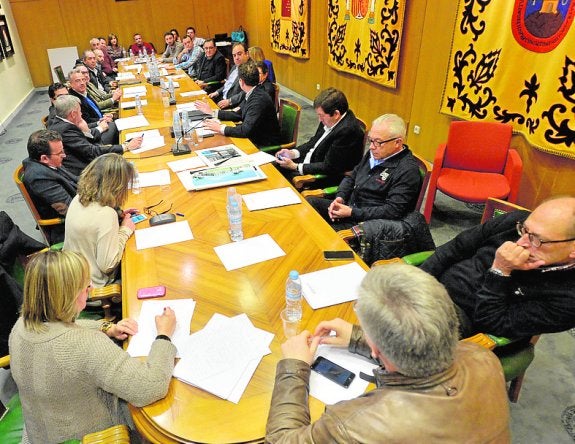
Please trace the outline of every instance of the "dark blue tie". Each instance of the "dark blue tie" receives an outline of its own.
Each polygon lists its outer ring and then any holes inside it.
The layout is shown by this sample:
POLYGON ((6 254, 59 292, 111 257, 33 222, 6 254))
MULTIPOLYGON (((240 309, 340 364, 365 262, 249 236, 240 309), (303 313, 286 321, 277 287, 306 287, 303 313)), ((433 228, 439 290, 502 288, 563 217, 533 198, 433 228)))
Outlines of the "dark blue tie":
POLYGON ((89 96, 85 96, 87 102, 94 111, 95 111, 99 118, 102 118, 103 116, 100 110, 96 104, 89 96))

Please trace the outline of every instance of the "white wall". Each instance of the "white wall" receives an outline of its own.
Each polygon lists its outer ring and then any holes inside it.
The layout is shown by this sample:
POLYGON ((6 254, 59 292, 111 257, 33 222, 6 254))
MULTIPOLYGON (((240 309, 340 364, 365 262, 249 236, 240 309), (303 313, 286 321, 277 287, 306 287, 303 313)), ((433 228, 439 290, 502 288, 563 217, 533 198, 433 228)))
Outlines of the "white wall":
POLYGON ((8 119, 16 112, 34 88, 26 60, 15 23, 11 12, 9 0, 0 0, 0 14, 5 15, 7 20, 9 30, 15 52, 13 56, 0 61, 0 124, 6 124, 8 119))

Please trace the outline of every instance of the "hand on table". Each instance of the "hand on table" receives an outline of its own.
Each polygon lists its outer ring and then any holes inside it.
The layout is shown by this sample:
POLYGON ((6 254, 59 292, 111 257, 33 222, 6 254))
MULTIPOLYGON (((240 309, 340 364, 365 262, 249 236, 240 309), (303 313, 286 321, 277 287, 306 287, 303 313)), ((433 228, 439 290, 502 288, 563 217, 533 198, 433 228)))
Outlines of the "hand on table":
POLYGON ((213 113, 212 109, 209 104, 203 101, 199 100, 193 102, 197 109, 206 114, 212 115, 213 113))
POLYGON ((121 319, 117 324, 113 324, 110 328, 106 333, 109 337, 114 338, 120 340, 125 340, 129 336, 135 335, 138 331, 138 325, 136 321, 130 318, 121 319))
POLYGON ((213 131, 218 133, 219 135, 221 132, 221 124, 218 122, 212 119, 207 119, 209 120, 204 121, 204 128, 206 128, 213 131))
POLYGON ((224 99, 220 101, 217 104, 220 109, 222 109, 226 108, 230 106, 230 100, 228 99, 224 99))
POLYGON ((141 147, 143 141, 143 137, 142 136, 138 136, 131 139, 126 145, 126 149, 129 151, 136 149, 141 147))

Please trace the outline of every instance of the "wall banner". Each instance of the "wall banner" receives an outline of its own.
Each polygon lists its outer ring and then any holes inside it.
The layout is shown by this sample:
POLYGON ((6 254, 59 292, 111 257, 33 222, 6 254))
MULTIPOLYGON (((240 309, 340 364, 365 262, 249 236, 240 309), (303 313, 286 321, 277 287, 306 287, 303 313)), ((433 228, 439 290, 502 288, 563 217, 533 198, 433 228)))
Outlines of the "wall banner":
POLYGON ((391 88, 396 88, 402 34, 405 4, 406 0, 328 0, 328 65, 338 70, 350 73, 391 88))
POLYGON ((521 0, 507 1, 485 0, 460 0, 455 28, 451 53, 441 108, 441 112, 466 120, 486 120, 512 124, 515 132, 522 133, 530 144, 545 152, 575 159, 575 58, 573 43, 575 39, 575 30, 572 25, 575 14, 575 0, 521 0))
POLYGON ((271 24, 270 33, 270 39, 273 50, 279 53, 288 54, 294 57, 309 59, 309 23, 308 19, 309 5, 309 0, 270 0, 271 24))

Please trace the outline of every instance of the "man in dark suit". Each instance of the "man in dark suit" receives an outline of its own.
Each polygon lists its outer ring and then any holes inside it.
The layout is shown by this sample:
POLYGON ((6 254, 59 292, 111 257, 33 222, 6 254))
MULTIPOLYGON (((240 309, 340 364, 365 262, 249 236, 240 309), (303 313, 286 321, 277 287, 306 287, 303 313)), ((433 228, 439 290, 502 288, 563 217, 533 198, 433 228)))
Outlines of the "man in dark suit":
POLYGON ((214 39, 207 39, 204 44, 203 48, 204 52, 196 59, 192 66, 193 71, 195 74, 197 84, 209 94, 219 88, 220 82, 224 80, 226 76, 226 62, 224 57, 217 49, 214 39))
MULTIPOLYGON (((47 219, 62 217, 66 215, 70 202, 76 194, 78 177, 67 170, 62 164, 66 156, 60 134, 54 131, 44 129, 32 133, 28 140, 27 149, 29 157, 23 160, 24 172, 22 180, 41 217, 47 219)), ((62 242, 64 238, 64 224, 53 226, 50 230, 50 243, 62 242)))
POLYGON ((277 145, 280 140, 280 130, 274 106, 270 98, 263 89, 257 87, 259 80, 259 75, 255 62, 249 61, 239 66, 238 71, 240 85, 246 96, 239 106, 238 111, 217 110, 213 112, 207 103, 198 101, 196 105, 203 113, 212 114, 221 120, 242 121, 242 123, 234 127, 228 126, 208 119, 204 125, 209 129, 230 137, 248 138, 257 146, 277 145))
POLYGON ((70 85, 69 94, 77 97, 80 101, 82 117, 91 128, 95 123, 100 130, 102 143, 109 144, 117 144, 119 139, 119 134, 117 128, 113 122, 113 116, 109 113, 104 114, 93 100, 89 96, 87 90, 87 81, 83 72, 87 68, 83 67, 79 67, 72 70, 69 75, 69 83, 70 85))
POLYGON ((141 147, 142 137, 137 137, 120 145, 119 144, 107 145, 96 143, 85 121, 82 117, 80 102, 78 98, 72 95, 65 95, 58 98, 54 104, 56 111, 56 118, 49 128, 61 134, 66 154, 63 162, 67 169, 76 175, 80 175, 81 171, 95 158, 105 153, 112 152, 121 154, 126 151, 141 147))
POLYGON ((90 82, 101 91, 110 92, 111 88, 115 86, 115 82, 109 77, 104 75, 98 66, 98 62, 97 58, 95 54, 92 50, 87 50, 83 52, 82 63, 88 68, 90 76, 90 82))
POLYGON ((235 43, 232 49, 232 53, 234 64, 223 86, 208 96, 215 101, 218 100, 217 104, 219 108, 223 109, 228 108, 232 108, 238 105, 245 97, 243 92, 239 84, 238 67, 249 60, 249 54, 246 45, 243 43, 235 43))
POLYGON ((320 183, 315 183, 319 188, 339 184, 344 177, 344 173, 352 171, 362 158, 364 132, 353 112, 349 109, 347 100, 344 93, 334 88, 328 88, 320 93, 315 99, 313 105, 320 122, 314 136, 307 142, 293 149, 282 149, 276 154, 277 162, 281 172, 289 179, 301 174, 323 174, 329 176, 320 183))

